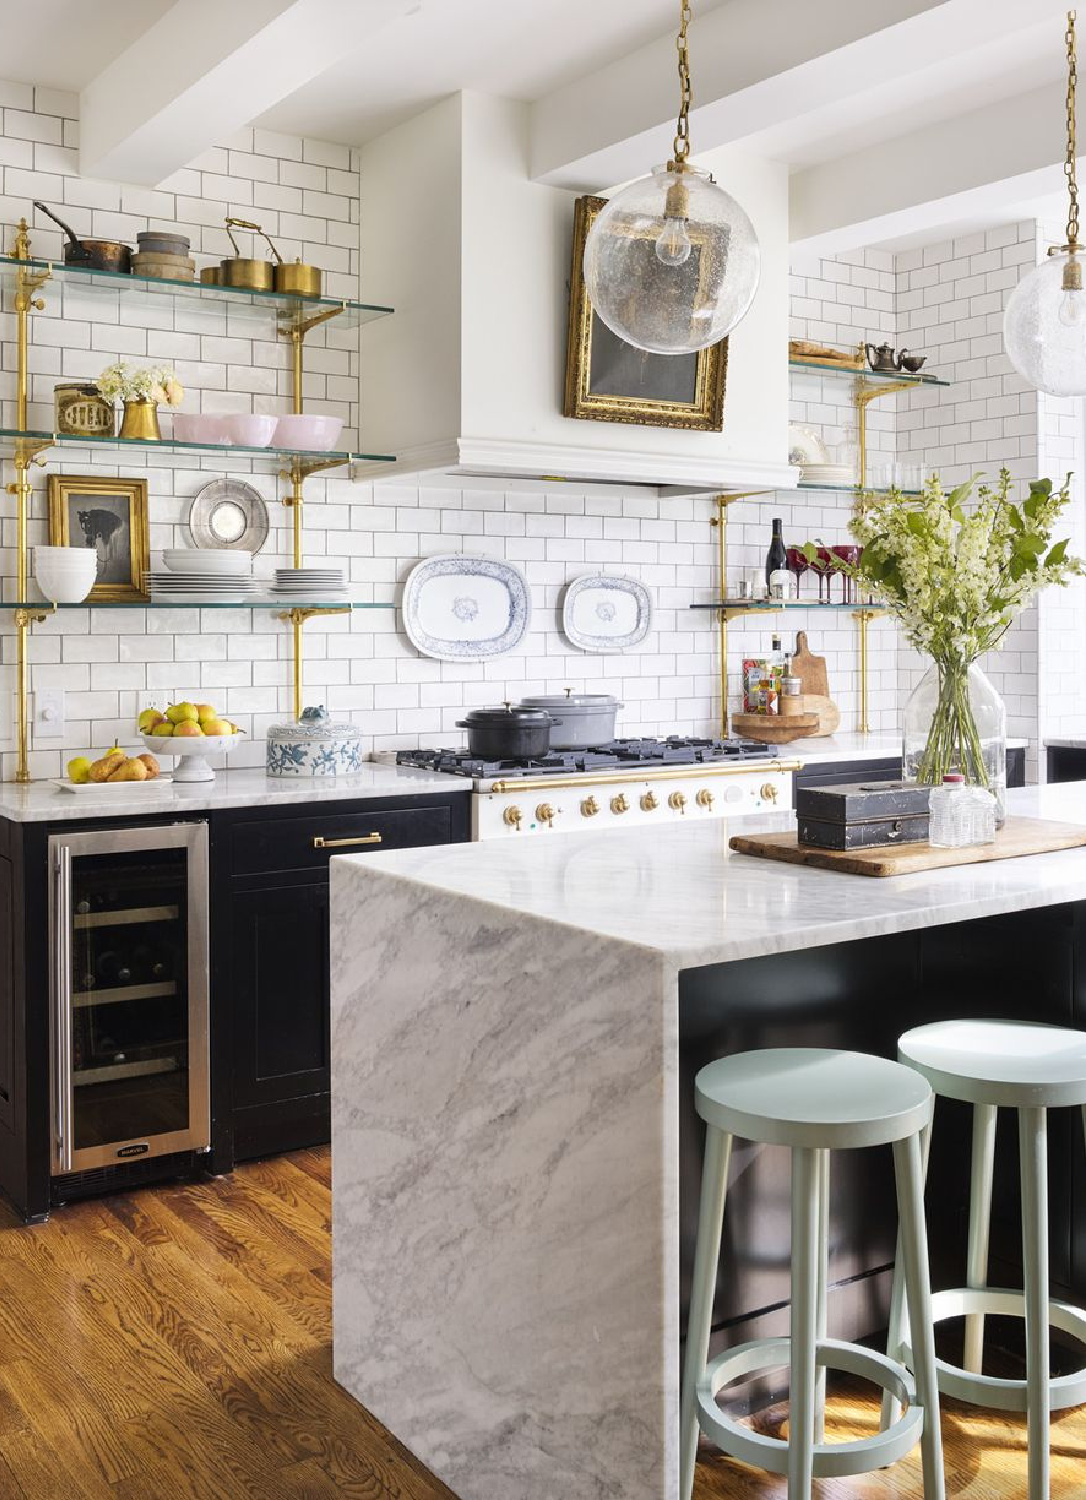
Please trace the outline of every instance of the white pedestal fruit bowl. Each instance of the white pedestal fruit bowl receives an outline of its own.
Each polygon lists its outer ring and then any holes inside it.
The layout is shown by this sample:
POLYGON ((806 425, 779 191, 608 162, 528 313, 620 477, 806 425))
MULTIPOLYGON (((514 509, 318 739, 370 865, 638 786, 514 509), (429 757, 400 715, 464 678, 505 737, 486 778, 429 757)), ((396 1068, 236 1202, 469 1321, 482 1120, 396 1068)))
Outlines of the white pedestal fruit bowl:
POLYGON ((157 756, 168 755, 178 759, 172 774, 173 784, 207 782, 215 779, 215 771, 208 761, 207 756, 227 753, 243 736, 238 733, 220 736, 196 735, 188 736, 157 736, 144 733, 141 738, 146 748, 157 756))

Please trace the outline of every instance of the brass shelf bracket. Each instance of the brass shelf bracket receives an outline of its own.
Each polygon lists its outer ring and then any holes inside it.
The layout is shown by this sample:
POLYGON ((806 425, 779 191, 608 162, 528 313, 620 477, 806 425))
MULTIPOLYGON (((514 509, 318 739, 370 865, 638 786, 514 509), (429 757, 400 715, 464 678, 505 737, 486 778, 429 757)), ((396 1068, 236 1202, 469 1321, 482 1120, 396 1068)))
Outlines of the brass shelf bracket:
POLYGON ((293 636, 293 715, 296 721, 301 719, 303 704, 303 631, 305 623, 316 616, 348 615, 352 612, 350 606, 323 607, 311 606, 299 606, 275 615, 277 619, 291 624, 293 636))
MULTIPOLYGON (((727 597, 727 513, 730 506, 741 500, 758 497, 773 492, 766 489, 745 492, 719 493, 713 498, 715 513, 710 519, 710 526, 716 529, 720 594, 721 600, 727 597)), ((729 721, 728 706, 728 677, 727 662, 729 621, 741 615, 774 611, 756 611, 752 609, 736 610, 723 607, 717 612, 718 634, 720 712, 721 738, 727 738, 729 721)))

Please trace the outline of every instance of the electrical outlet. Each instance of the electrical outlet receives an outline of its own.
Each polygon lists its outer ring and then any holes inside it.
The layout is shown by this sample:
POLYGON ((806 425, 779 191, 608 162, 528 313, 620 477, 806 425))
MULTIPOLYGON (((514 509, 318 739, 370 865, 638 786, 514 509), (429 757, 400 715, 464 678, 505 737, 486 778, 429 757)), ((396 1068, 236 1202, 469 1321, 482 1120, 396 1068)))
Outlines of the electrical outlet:
POLYGON ((63 690, 37 690, 34 695, 33 733, 35 742, 63 738, 65 731, 65 696, 63 690))

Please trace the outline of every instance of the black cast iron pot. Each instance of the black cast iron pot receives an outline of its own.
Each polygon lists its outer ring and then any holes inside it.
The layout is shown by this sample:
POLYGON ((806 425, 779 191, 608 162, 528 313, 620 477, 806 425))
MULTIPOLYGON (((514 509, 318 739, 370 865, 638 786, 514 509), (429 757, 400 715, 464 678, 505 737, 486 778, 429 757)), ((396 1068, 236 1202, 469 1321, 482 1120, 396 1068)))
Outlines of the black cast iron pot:
POLYGON ((474 709, 456 726, 468 730, 468 753, 481 759, 492 760, 534 759, 544 754, 549 750, 551 725, 555 722, 550 715, 539 709, 516 706, 507 703, 501 707, 474 709))

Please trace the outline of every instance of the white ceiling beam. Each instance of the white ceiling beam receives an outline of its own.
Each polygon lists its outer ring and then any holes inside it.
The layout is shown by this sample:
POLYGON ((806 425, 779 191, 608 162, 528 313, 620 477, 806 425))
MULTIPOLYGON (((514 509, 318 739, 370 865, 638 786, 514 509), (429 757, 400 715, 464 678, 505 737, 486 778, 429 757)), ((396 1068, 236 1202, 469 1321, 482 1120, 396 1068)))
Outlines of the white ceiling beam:
POLYGON ((213 144, 229 136, 367 41, 368 37, 409 10, 411 0, 244 0, 243 4, 211 0, 187 0, 173 7, 129 48, 106 67, 82 92, 80 168, 84 175, 154 186, 213 144))
MULTIPOLYGON (((690 129, 696 152, 749 141, 751 137, 850 96, 868 92, 883 79, 896 90, 907 75, 942 59, 972 52, 985 36, 1034 27, 1049 14, 1062 14, 1065 0, 890 0, 873 6, 869 0, 822 0, 816 5, 788 0, 734 0, 698 19, 690 28, 695 97, 690 129)), ((669 157, 677 100, 674 38, 668 35, 535 102, 531 120, 531 175, 542 182, 578 190, 596 190, 629 180, 669 157)))
POLYGON ((790 236, 794 249, 828 254, 929 231, 934 238, 948 225, 991 216, 1013 218, 1015 206, 1059 190, 1062 181, 1063 133, 1062 103, 1052 89, 1038 89, 938 122, 793 174, 790 181, 790 236))

